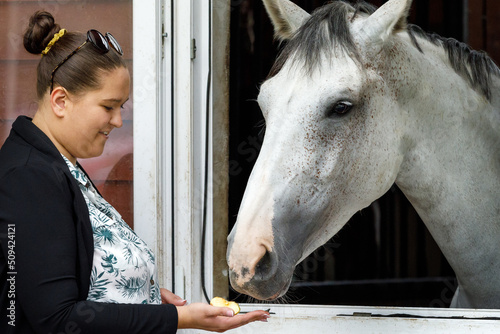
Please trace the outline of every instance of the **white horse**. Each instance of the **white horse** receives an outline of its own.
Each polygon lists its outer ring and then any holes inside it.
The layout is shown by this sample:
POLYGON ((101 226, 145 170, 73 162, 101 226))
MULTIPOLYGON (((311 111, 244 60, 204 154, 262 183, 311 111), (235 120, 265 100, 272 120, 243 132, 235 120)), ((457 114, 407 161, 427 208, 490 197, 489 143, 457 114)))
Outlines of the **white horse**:
POLYGON ((265 139, 245 192, 236 224, 230 235, 227 255, 231 283, 235 290, 262 300, 275 300, 288 290, 294 268, 301 260, 336 234, 354 213, 371 204, 396 183, 417 210, 455 272, 460 285, 451 304, 456 307, 500 308, 500 69, 484 53, 473 51, 463 43, 423 33, 418 27, 406 23, 411 0, 390 0, 378 9, 364 3, 353 6, 339 1, 323 6, 310 15, 288 0, 263 0, 275 28, 277 37, 288 42, 261 88, 258 101, 266 121, 265 139))

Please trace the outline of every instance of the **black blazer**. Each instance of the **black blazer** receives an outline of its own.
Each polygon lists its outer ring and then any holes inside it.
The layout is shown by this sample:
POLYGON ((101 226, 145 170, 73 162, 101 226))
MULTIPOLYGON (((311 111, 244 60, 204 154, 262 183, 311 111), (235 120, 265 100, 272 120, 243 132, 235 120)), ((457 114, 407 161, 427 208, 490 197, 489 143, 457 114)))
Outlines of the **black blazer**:
POLYGON ((175 333, 177 329, 177 313, 174 305, 148 305, 99 303, 86 300, 89 288, 93 254, 93 237, 87 206, 79 188, 59 152, 47 136, 26 117, 21 116, 13 124, 11 132, 0 152, 0 325, 0 333, 175 333))

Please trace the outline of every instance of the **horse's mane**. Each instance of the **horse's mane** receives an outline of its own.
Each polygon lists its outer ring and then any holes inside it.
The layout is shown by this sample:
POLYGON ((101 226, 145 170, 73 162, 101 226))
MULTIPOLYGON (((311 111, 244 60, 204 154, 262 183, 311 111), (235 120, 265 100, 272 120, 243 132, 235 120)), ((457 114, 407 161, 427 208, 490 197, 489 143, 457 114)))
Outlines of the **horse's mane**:
MULTIPOLYGON (((355 58, 360 62, 360 57, 348 27, 350 13, 352 18, 359 14, 370 15, 378 8, 363 1, 359 1, 353 5, 342 1, 334 1, 315 10, 310 17, 288 42, 278 56, 269 74, 268 78, 275 76, 282 68, 288 59, 295 55, 294 59, 308 59, 305 63, 306 69, 310 74, 320 64, 322 54, 326 48, 331 48, 332 43, 355 58)), ((424 53, 420 46, 416 37, 422 38, 434 44, 442 47, 447 51, 450 62, 455 71, 467 80, 473 88, 478 89, 487 99, 491 99, 491 75, 500 76, 500 70, 493 60, 484 52, 472 50, 468 45, 451 38, 445 38, 435 34, 426 33, 416 25, 408 24, 407 31, 414 45, 420 52, 424 53)))
POLYGON ((452 38, 445 38, 439 35, 426 33, 419 26, 408 24, 408 32, 416 48, 423 53, 415 36, 421 37, 439 46, 440 45, 447 51, 450 62, 455 71, 463 77, 475 88, 477 87, 488 100, 491 98, 491 74, 500 76, 500 70, 493 60, 484 52, 471 49, 469 45, 452 38))

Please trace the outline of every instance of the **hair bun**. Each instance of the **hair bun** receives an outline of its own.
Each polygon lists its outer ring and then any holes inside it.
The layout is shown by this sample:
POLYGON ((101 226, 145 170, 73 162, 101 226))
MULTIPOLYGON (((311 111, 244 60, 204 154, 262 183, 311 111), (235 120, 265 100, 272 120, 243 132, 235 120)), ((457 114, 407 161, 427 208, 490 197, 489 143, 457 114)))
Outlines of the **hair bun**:
POLYGON ((43 51, 54 36, 60 29, 59 25, 55 23, 54 17, 48 12, 44 11, 37 11, 30 18, 28 27, 24 35, 23 43, 26 50, 30 53, 35 54, 39 54, 43 51))

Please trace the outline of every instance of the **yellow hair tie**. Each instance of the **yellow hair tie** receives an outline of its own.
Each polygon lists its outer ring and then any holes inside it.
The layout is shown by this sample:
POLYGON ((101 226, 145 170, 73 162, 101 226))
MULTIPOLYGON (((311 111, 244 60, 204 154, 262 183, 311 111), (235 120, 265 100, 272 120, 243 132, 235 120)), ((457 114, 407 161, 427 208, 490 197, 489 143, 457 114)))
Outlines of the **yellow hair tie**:
POLYGON ((45 50, 42 51, 42 57, 47 54, 55 43, 66 33, 66 29, 61 29, 58 33, 54 34, 54 36, 45 49, 45 50))

